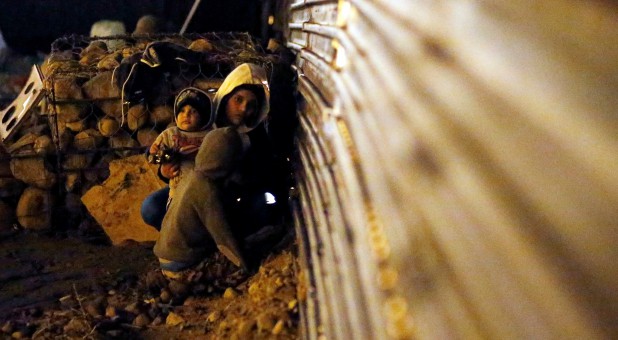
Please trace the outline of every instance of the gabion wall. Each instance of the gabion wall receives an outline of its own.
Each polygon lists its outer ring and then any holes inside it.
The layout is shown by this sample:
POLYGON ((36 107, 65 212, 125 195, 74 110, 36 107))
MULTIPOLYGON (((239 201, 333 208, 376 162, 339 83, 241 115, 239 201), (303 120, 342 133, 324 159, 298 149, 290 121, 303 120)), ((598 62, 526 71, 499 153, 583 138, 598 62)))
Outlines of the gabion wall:
POLYGON ((281 58, 273 54, 266 54, 252 37, 244 33, 208 33, 185 35, 173 34, 95 38, 80 36, 65 36, 54 42, 49 56, 41 66, 44 82, 45 98, 20 125, 18 133, 5 142, 0 162, 0 213, 4 216, 3 229, 19 226, 30 229, 77 230, 81 232, 92 231, 93 222, 79 198, 93 186, 100 184, 109 176, 108 163, 113 160, 143 153, 150 146, 158 134, 173 123, 173 102, 177 92, 188 86, 196 87, 213 94, 228 73, 240 63, 251 62, 264 66, 270 74, 281 64, 281 58))

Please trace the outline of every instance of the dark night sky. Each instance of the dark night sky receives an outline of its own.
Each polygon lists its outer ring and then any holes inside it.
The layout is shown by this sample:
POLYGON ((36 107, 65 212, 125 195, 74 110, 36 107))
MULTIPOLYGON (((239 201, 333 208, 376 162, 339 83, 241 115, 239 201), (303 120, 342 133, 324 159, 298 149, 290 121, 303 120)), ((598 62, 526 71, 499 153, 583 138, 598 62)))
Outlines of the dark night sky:
MULTIPOLYGON (((124 22, 127 32, 132 32, 140 15, 153 14, 163 19, 166 32, 178 33, 195 0, 102 0, 98 1, 86 0, 0 0, 0 29, 9 47, 21 53, 30 53, 38 51, 48 52, 51 44, 55 39, 68 34, 88 35, 93 23, 100 20, 119 20, 124 22)), ((248 32, 259 38, 261 23, 260 17, 262 0, 202 0, 186 32, 239 31, 248 32)))

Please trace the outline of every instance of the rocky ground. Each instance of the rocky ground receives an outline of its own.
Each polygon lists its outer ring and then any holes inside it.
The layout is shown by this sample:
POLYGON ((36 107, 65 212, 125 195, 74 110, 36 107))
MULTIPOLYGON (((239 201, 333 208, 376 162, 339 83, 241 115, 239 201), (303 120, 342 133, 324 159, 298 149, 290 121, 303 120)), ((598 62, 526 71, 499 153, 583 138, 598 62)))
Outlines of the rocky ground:
POLYGON ((298 339, 298 303, 295 248, 291 241, 266 257, 257 271, 247 279, 230 288, 217 290, 209 286, 179 292, 177 287, 171 285, 162 289, 153 286, 152 279, 157 265, 149 243, 126 242, 120 246, 111 246, 102 235, 71 232, 57 232, 35 233, 17 229, 0 233, 0 260, 2 264, 0 272, 0 336, 5 338, 64 339, 298 339))
MULTIPOLYGON (((0 302, 0 339, 231 339, 298 339, 298 297, 295 246, 290 240, 264 258, 259 267, 250 277, 226 289, 204 285, 184 290, 176 286, 153 286, 152 278, 158 264, 152 252, 152 243, 125 242, 117 246, 112 246, 109 238, 93 220, 87 218, 75 229, 63 230, 63 226, 54 226, 46 231, 35 232, 11 226, 14 216, 9 220, 8 212, 0 212, 0 302)), ((0 53, 0 81, 0 109, 11 103, 24 85, 32 64, 40 62, 42 57, 25 57, 12 55, 7 50, 0 53)))

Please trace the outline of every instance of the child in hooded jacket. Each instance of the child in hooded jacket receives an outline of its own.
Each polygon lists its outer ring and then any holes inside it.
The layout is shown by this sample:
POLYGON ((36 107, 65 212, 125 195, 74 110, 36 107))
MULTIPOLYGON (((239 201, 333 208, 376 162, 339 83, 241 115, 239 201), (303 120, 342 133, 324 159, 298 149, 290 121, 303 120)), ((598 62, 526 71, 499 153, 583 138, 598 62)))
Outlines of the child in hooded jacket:
POLYGON ((189 87, 180 91, 175 100, 174 111, 176 126, 170 127, 163 131, 156 139, 147 152, 147 158, 153 159, 163 151, 172 158, 168 160, 161 160, 161 156, 156 162, 160 163, 158 173, 159 177, 169 185, 152 193, 143 202, 141 208, 141 214, 144 221, 159 230, 168 205, 174 195, 175 190, 178 185, 193 169, 195 161, 195 157, 204 137, 212 128, 213 121, 211 113, 212 104, 209 96, 203 91, 197 88, 189 87))
POLYGON ((246 255, 242 250, 242 236, 247 232, 238 230, 239 226, 230 221, 230 213, 226 197, 230 197, 230 187, 258 187, 267 186, 269 182, 269 147, 264 125, 269 109, 269 90, 265 70, 258 65, 245 63, 235 68, 226 78, 218 90, 213 101, 216 128, 207 134, 196 157, 195 171, 180 185, 164 219, 159 237, 154 247, 154 253, 158 257, 163 273, 170 278, 184 277, 187 272, 218 250, 233 264, 244 269, 248 268, 246 255))

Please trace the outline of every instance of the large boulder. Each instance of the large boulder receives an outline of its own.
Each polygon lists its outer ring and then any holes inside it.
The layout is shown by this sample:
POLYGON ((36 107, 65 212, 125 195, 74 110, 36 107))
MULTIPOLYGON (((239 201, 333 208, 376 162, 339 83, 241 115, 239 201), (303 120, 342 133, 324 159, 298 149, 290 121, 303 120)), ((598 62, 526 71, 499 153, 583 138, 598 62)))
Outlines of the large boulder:
POLYGON ((81 121, 87 114, 90 110, 89 104, 84 102, 76 102, 72 103, 70 102, 68 103, 59 103, 54 106, 55 110, 57 114, 57 119, 59 123, 67 123, 81 121))
POLYGON ((20 154, 32 154, 34 151, 33 147, 39 135, 32 133, 26 133, 25 135, 21 136, 18 140, 11 144, 6 147, 6 151, 7 151, 13 155, 20 154))
POLYGON ((154 228, 145 224, 142 219, 140 213, 141 203, 150 193, 161 188, 165 185, 157 176, 157 167, 147 163, 144 155, 136 155, 127 158, 114 160, 109 164, 110 174, 109 178, 100 185, 93 186, 90 190, 83 195, 81 199, 89 212, 103 228, 113 244, 117 245, 126 240, 135 240, 140 242, 157 240, 158 232, 154 228))
POLYGON ((96 149, 100 147, 104 141, 104 136, 98 130, 92 129, 88 129, 79 133, 74 137, 73 142, 73 147, 78 150, 89 150, 96 149))
POLYGON ((44 159, 39 157, 33 157, 31 158, 14 158, 10 160, 11 171, 14 177, 32 186, 43 189, 50 189, 57 181, 56 175, 47 169, 44 159))
POLYGON ((121 130, 112 136, 108 139, 108 143, 110 148, 115 150, 115 153, 120 157, 126 157, 140 153, 139 148, 140 146, 138 141, 132 138, 130 134, 123 130, 121 130))
POLYGON ((149 119, 149 115, 145 105, 141 104, 137 104, 129 108, 127 114, 127 121, 129 129, 133 131, 137 130, 143 126, 147 123, 149 119))
POLYGON ((34 150, 37 155, 46 156, 55 153, 55 146, 53 142, 51 137, 48 135, 42 135, 38 137, 37 138, 32 146, 34 150))
POLYGON ((19 200, 16 211, 17 219, 20 225, 26 229, 41 230, 51 228, 51 223, 52 199, 50 191, 41 189, 34 187, 27 187, 24 191, 19 200))
POLYGON ((174 115, 173 108, 165 105, 159 105, 161 106, 156 106, 151 110, 149 123, 156 126, 163 127, 174 121, 174 115))
POLYGON ((158 136, 159 132, 151 127, 145 127, 140 129, 139 129, 137 133, 137 139, 140 145, 143 146, 150 147, 154 142, 158 136))
POLYGON ((106 137, 109 137, 115 134, 120 130, 120 126, 119 122, 115 119, 111 117, 104 117, 97 123, 97 127, 101 134, 106 137))
POLYGON ((79 63, 82 65, 88 66, 94 63, 98 62, 107 55, 107 45, 102 41, 92 41, 80 54, 80 58, 79 63))
POLYGON ((95 103, 106 115, 119 118, 122 114, 121 93, 119 88, 113 80, 113 71, 105 71, 98 74, 86 82, 83 86, 83 91, 86 97, 95 101, 95 103))
POLYGON ((119 66, 122 59, 122 53, 121 51, 117 51, 112 53, 111 53, 101 59, 97 64, 97 68, 100 70, 112 70, 119 66))

